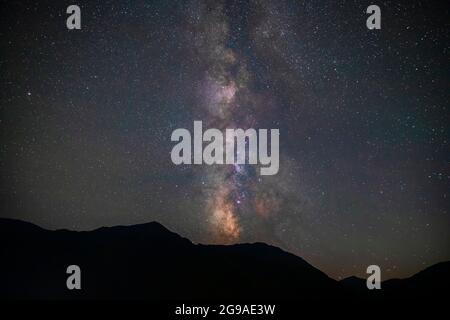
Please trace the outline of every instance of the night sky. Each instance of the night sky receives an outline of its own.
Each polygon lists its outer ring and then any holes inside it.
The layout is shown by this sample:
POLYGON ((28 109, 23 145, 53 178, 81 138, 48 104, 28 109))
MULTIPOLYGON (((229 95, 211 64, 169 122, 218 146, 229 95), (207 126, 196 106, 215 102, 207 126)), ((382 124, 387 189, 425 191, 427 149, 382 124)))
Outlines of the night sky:
POLYGON ((352 275, 364 276, 368 264, 380 265, 383 279, 409 276, 439 261, 450 260, 450 105, 450 17, 445 1, 332 1, 290 1, 30 1, 2 2, 0 11, 1 205, 0 216, 24 220, 52 229, 89 230, 103 226, 126 225, 156 221, 194 242, 221 244, 258 241, 273 244, 297 255, 336 279, 352 275), (202 120, 205 128, 276 128, 280 130, 280 169, 276 176, 261 176, 256 165, 174 165, 169 155, 175 143, 170 140, 172 131, 180 127, 192 131, 194 120, 202 120), (366 8, 371 4, 379 4, 382 14, 381 30, 366 29, 366 8), (73 3, 81 7, 82 30, 66 29, 66 8, 73 3))

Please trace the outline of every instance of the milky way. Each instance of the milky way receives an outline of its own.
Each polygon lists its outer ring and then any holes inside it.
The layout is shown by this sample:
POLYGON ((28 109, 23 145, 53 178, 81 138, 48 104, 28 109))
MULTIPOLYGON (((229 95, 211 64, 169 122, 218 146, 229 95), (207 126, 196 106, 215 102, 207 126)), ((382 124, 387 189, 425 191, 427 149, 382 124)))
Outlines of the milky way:
MULTIPOLYGON (((205 122, 207 127, 227 128, 231 129, 240 128, 259 128, 259 118, 265 112, 270 112, 267 105, 271 103, 264 93, 255 93, 252 87, 252 77, 247 68, 245 59, 233 49, 226 47, 230 37, 229 20, 224 12, 224 3, 217 2, 212 5, 200 4, 193 9, 196 13, 189 22, 188 29, 193 31, 187 36, 192 36, 195 51, 207 65, 203 80, 199 89, 200 110, 196 114, 205 122)), ((261 198, 262 189, 257 186, 261 179, 253 174, 254 170, 247 165, 237 164, 212 168, 205 168, 205 178, 208 182, 208 188, 205 193, 209 199, 205 210, 214 235, 212 240, 221 243, 229 243, 238 242, 246 227, 242 221, 246 214, 251 219, 265 218, 270 214, 276 214, 277 207, 273 203, 279 201, 281 194, 274 198, 269 197, 261 198)), ((225 145, 234 145, 234 140, 226 140, 225 145)))
POLYGON ((368 264, 380 265, 384 278, 405 277, 435 263, 450 259, 449 216, 450 199, 449 140, 449 8, 424 1, 401 3, 378 1, 382 14, 382 30, 368 30, 366 9, 372 1, 154 1, 112 2, 79 1, 82 18, 81 30, 67 30, 65 5, 31 1, 9 2, 0 14, 1 198, 1 216, 26 220, 51 229, 89 230, 103 226, 144 223, 155 220, 196 243, 226 244, 261 241, 296 254, 332 277, 364 276, 368 264), (259 165, 174 165, 171 160, 171 133, 178 128, 191 128, 194 121, 201 120, 204 128, 280 129, 280 167, 276 176, 260 176, 259 165))

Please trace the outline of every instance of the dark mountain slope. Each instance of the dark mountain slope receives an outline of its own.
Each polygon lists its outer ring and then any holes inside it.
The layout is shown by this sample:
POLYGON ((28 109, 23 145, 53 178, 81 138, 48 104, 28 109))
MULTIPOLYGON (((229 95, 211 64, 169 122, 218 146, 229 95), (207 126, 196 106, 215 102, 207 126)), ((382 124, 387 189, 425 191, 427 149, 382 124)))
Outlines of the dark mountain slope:
POLYGON ((227 246, 213 245, 196 245, 155 222, 140 225, 103 228, 86 232, 78 232, 63 230, 49 231, 25 222, 0 218, 0 298, 55 299, 175 299, 189 300, 270 299, 282 300, 359 298, 357 299, 446 297, 450 288, 450 262, 439 263, 407 279, 383 281, 381 290, 367 290, 365 279, 351 277, 338 282, 313 267, 299 257, 263 243, 239 244, 227 246), (82 290, 70 290, 66 289, 67 267, 73 264, 80 266, 82 274, 82 290))
POLYGON ((298 257, 275 247, 260 243, 225 246, 207 245, 196 245, 154 222, 135 226, 103 228, 88 232, 58 231, 48 231, 28 223, 6 219, 0 219, 0 239, 2 246, 0 252, 2 285, 0 289, 0 296, 22 298, 141 298, 162 299, 267 298, 288 299, 322 297, 335 294, 340 288, 336 282, 298 257), (82 290, 66 290, 66 267, 72 264, 80 265, 82 272, 82 290))
POLYGON ((427 298, 433 297, 438 298, 443 298, 448 296, 450 287, 450 260, 433 265, 408 278, 402 279, 392 279, 381 282, 381 290, 367 290, 366 279, 359 278, 354 276, 346 278, 340 281, 340 285, 349 292, 357 294, 360 297, 374 297, 394 299, 427 298))

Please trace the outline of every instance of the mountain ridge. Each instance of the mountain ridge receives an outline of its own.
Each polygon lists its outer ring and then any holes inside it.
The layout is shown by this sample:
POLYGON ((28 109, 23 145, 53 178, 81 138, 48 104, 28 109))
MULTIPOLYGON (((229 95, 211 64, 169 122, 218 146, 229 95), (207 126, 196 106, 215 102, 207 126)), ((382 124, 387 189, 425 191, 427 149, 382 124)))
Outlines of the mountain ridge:
POLYGON ((388 289, 369 293, 365 285, 365 280, 352 277, 348 280, 336 281, 300 257, 274 246, 260 242, 225 245, 196 244, 171 231, 157 221, 129 226, 102 227, 89 231, 47 230, 28 222, 0 217, 0 240, 3 245, 0 249, 0 274, 4 282, 0 289, 0 297, 19 299, 228 299, 241 299, 250 298, 291 300, 302 299, 331 299, 347 297, 395 296, 409 290, 417 294, 424 287, 427 292, 436 287, 440 292, 449 289, 450 262, 444 262, 416 274, 416 278, 381 283, 388 289), (66 268, 71 264, 79 265, 82 271, 82 290, 67 290, 66 285, 66 268), (349 286, 348 282, 359 282, 349 286))

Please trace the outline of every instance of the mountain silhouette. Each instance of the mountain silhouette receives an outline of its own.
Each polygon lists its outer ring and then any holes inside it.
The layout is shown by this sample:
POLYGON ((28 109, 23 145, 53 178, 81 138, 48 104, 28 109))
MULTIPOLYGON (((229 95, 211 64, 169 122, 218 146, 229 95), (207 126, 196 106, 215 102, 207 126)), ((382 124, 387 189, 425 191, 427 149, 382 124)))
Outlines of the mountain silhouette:
POLYGON ((447 262, 442 262, 429 267, 408 278, 402 279, 390 279, 382 282, 381 285, 382 290, 375 290, 372 292, 368 293, 366 283, 366 279, 359 278, 354 276, 346 278, 340 281, 341 286, 354 293, 363 294, 371 294, 375 296, 386 298, 401 298, 403 299, 408 298, 441 297, 448 295, 448 291, 450 288, 450 261, 447 262))
MULTIPOLYGON (((366 295, 365 280, 356 278, 337 282, 299 257, 275 247, 262 243, 227 245, 209 245, 195 244, 155 222, 131 226, 104 227, 91 231, 78 232, 65 230, 49 231, 29 223, 16 220, 0 218, 0 273, 1 279, 0 298, 17 299, 154 299, 187 300, 204 299, 271 299, 284 300, 338 298, 366 295), (69 265, 78 265, 81 269, 81 290, 68 290, 66 286, 67 275, 66 270, 69 265)), ((449 290, 450 261, 431 267, 408 279, 382 282, 383 291, 392 294, 427 290, 431 292, 449 290)))

